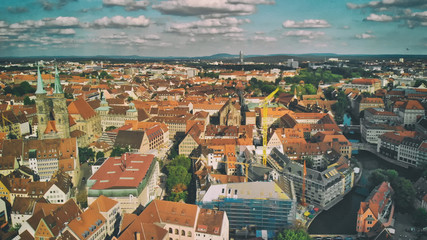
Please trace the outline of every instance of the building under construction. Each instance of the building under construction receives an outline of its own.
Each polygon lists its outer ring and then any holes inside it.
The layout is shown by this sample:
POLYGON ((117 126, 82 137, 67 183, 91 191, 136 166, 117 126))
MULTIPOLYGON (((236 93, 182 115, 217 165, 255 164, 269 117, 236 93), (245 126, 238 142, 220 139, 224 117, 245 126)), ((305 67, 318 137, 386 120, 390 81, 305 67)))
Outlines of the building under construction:
POLYGON ((251 229, 258 233, 263 232, 267 232, 271 234, 285 227, 293 225, 296 213, 296 200, 293 188, 292 182, 288 181, 276 182, 271 181, 267 182, 253 182, 235 183, 211 185, 201 198, 197 204, 203 208, 225 211, 228 217, 231 231, 238 232, 243 229, 248 231, 251 229))

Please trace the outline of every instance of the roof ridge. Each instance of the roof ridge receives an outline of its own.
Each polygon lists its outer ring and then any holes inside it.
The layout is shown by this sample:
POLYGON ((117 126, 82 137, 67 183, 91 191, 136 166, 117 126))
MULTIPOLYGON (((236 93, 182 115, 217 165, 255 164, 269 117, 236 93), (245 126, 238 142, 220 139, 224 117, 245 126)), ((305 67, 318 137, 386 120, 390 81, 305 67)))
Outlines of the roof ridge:
POLYGON ((141 227, 144 238, 145 239, 147 239, 145 234, 144 227, 142 222, 140 222, 141 227))
POLYGON ((161 222, 163 222, 163 219, 162 221, 161 216, 158 210, 157 203, 157 201, 154 201, 155 206, 156 210, 157 213, 161 222))

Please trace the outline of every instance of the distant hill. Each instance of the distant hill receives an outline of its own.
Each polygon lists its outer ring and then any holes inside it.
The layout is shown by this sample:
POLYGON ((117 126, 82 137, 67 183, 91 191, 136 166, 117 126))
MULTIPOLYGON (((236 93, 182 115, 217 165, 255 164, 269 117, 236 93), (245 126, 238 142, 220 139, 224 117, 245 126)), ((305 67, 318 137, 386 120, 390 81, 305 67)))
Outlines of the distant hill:
MULTIPOLYGON (((126 62, 127 61, 175 61, 216 61, 216 60, 233 63, 232 62, 239 62, 239 55, 235 55, 224 53, 221 53, 208 56, 190 57, 171 56, 167 57, 137 56, 138 55, 124 56, 110 56, 106 55, 88 56, 44 56, 22 57, 0 57, 0 62, 8 62, 10 61, 17 62, 59 59, 57 60, 82 61, 92 60, 99 61, 126 62)), ((427 61, 427 55, 415 55, 393 54, 371 55, 364 54, 344 55, 329 53, 311 53, 309 54, 283 54, 261 55, 244 55, 244 62, 256 62, 273 63, 286 62, 287 59, 293 59, 299 61, 321 61, 326 60, 329 58, 336 58, 348 60, 398 60, 399 58, 403 58, 407 60, 418 60, 427 61)))

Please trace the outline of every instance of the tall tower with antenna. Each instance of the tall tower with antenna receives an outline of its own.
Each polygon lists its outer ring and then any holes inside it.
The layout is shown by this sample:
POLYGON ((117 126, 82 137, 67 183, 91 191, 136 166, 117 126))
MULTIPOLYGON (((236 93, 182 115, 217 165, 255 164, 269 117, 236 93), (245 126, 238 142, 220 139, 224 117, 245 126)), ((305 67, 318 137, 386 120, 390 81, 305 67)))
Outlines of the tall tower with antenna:
POLYGON ((239 60, 240 64, 243 64, 244 60, 243 52, 241 51, 240 50, 239 56, 240 62, 239 60))

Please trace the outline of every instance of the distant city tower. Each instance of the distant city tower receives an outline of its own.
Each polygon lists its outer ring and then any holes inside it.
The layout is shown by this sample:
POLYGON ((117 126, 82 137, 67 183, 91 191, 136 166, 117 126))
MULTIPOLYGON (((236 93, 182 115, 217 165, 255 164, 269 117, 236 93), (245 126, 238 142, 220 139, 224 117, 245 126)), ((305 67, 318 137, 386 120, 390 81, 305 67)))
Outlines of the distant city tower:
POLYGON ((239 54, 240 56, 240 64, 243 64, 244 60, 243 57, 244 59, 243 54, 243 53, 241 50, 239 54))

